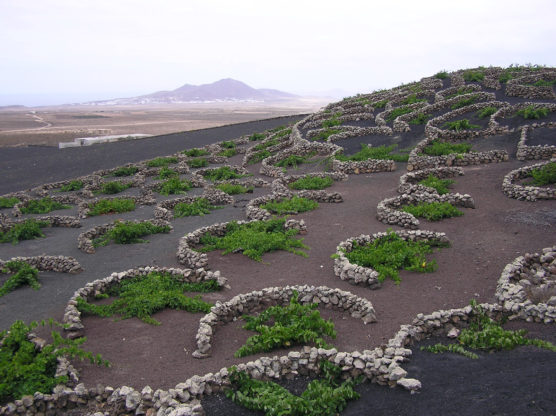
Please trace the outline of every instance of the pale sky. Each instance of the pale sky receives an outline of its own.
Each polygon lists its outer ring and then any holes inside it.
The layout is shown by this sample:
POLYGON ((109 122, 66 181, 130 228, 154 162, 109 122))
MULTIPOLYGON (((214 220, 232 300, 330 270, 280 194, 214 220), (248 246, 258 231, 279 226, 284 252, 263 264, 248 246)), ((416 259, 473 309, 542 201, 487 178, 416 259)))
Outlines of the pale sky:
POLYGON ((467 0, 463 1, 407 0, 278 1, 224 0, 0 0, 0 104, 51 104, 138 95, 176 88, 184 84, 203 84, 229 77, 242 81, 256 88, 273 88, 300 94, 339 90, 346 95, 392 87, 432 75, 441 70, 453 70, 481 66, 507 66, 513 63, 556 66, 556 2, 549 0, 467 0))

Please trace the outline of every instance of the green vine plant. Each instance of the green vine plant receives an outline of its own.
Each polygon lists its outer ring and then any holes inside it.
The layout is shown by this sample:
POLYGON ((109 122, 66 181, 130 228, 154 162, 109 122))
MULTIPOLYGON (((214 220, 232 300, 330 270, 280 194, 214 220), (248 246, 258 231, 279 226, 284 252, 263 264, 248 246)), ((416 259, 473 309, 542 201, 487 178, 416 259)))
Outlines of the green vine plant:
POLYGON ((318 348, 333 348, 324 340, 325 336, 336 338, 336 333, 333 322, 324 320, 317 309, 318 304, 314 303, 301 305, 298 300, 299 294, 295 290, 288 305, 284 306, 279 305, 270 307, 256 317, 245 315, 241 318, 247 322, 242 328, 259 333, 248 338, 245 344, 236 351, 235 356, 242 357, 260 352, 268 352, 278 348, 287 348, 297 345, 315 344, 318 348))
POLYGON ((260 208, 267 210, 272 213, 281 216, 283 215, 296 214, 313 210, 319 207, 319 204, 315 201, 300 197, 296 196, 291 197, 293 198, 286 198, 279 201, 270 201, 260 206, 260 208))
POLYGON ((81 297, 77 297, 77 307, 82 313, 104 317, 109 317, 120 314, 122 320, 136 317, 146 323, 154 325, 160 325, 159 321, 155 320, 152 315, 159 311, 168 308, 178 310, 183 310, 194 313, 199 312, 208 313, 213 305, 202 300, 200 295, 192 297, 185 296, 184 292, 208 293, 221 289, 215 280, 193 283, 180 281, 169 273, 152 272, 146 275, 123 280, 109 288, 105 294, 98 296, 98 298, 116 297, 111 304, 91 304, 81 297))
POLYGON ((434 140, 429 143, 429 145, 423 148, 423 154, 430 156, 439 156, 453 154, 463 154, 468 153, 472 150, 472 145, 467 143, 451 143, 434 140))
POLYGON ((503 329, 501 325, 489 318, 484 310, 473 298, 470 303, 473 309, 473 315, 468 328, 462 330, 457 339, 459 344, 449 344, 447 345, 439 343, 431 346, 421 347, 421 350, 436 353, 450 352, 460 354, 473 359, 480 358, 477 354, 465 348, 491 352, 505 350, 511 350, 519 346, 526 345, 530 345, 556 352, 556 345, 540 339, 531 339, 526 337, 527 331, 523 330, 512 331, 503 329))
POLYGON ((112 172, 111 176, 118 177, 131 176, 137 173, 139 171, 138 167, 132 166, 124 167, 126 166, 118 168, 112 172))
POLYGON ((393 144, 389 146, 385 146, 383 145, 375 147, 371 147, 361 142, 361 150, 358 152, 350 156, 346 156, 342 154, 336 155, 336 159, 342 161, 364 161, 370 159, 389 160, 393 160, 399 162, 407 162, 409 158, 409 154, 397 154, 393 152, 397 148, 397 144, 393 144))
POLYGON ((255 187, 251 186, 246 186, 238 184, 223 183, 216 186, 214 187, 230 195, 234 195, 248 193, 252 193, 255 187))
POLYGON ((28 202, 25 206, 21 207, 20 211, 24 214, 41 214, 50 212, 56 210, 68 209, 72 206, 62 204, 58 202, 53 200, 49 197, 46 197, 39 200, 32 200, 28 202))
POLYGON ((88 214, 90 216, 94 216, 106 214, 119 213, 131 211, 135 210, 135 203, 133 199, 115 198, 110 200, 106 199, 104 200, 100 200, 95 203, 90 203, 88 206, 90 210, 88 214))
POLYGON ((168 233, 170 230, 170 226, 157 226, 149 221, 140 223, 135 223, 131 221, 122 222, 120 221, 115 221, 114 227, 112 228, 105 234, 100 237, 93 240, 93 247, 105 246, 112 241, 117 244, 126 244, 143 243, 149 242, 140 238, 141 237, 158 233, 168 233))
POLYGON ((205 198, 199 198, 190 203, 178 203, 174 208, 174 217, 178 218, 190 216, 204 216, 205 214, 209 214, 213 210, 222 208, 221 206, 217 206, 213 205, 205 198))
POLYGON ((429 176, 417 183, 417 184, 435 189, 439 195, 443 195, 448 193, 450 188, 456 181, 449 179, 441 179, 429 173, 429 176))
POLYGON ((0 209, 11 208, 17 204, 17 203, 21 202, 18 198, 14 197, 0 197, 0 209))
MULTIPOLYGON (((57 361, 59 357, 78 358, 82 360, 88 359, 92 364, 109 366, 109 363, 100 356, 83 350, 81 346, 87 338, 65 339, 55 330, 51 330, 52 343, 46 345, 41 349, 37 348, 29 339, 29 333, 40 324, 34 321, 28 326, 19 320, 14 322, 8 330, 0 332, 0 404, 20 399, 25 395, 32 395, 36 392, 50 393, 57 384, 66 384, 69 380, 68 376, 56 376, 57 361)), ((62 326, 50 319, 49 326, 62 326)), ((42 325, 47 325, 43 320, 42 325)))
POLYGON ((464 215, 463 212, 448 202, 419 202, 421 203, 404 206, 401 210, 411 214, 416 217, 423 218, 429 221, 439 221, 445 218, 457 217, 464 215))
POLYGON ((526 185, 539 186, 546 186, 556 184, 556 162, 551 162, 541 167, 533 170, 529 173, 531 179, 525 183, 526 185))
POLYGON ((8 274, 12 274, 4 283, 0 288, 0 297, 1 297, 21 286, 27 285, 36 290, 40 289, 40 285, 38 275, 38 270, 27 263, 22 261, 9 261, 5 263, 4 267, 1 271, 1 273, 8 274))
POLYGON ((84 182, 80 180, 73 180, 67 184, 60 187, 57 191, 58 192, 65 192, 76 191, 82 189, 84 186, 84 182))
POLYGON ((232 387, 226 391, 226 396, 235 403, 251 410, 264 412, 265 416, 281 416, 285 415, 300 416, 335 416, 344 410, 349 400, 357 400, 360 396, 353 388, 362 381, 361 377, 341 381, 341 369, 328 361, 320 361, 321 378, 311 381, 304 392, 299 396, 293 394, 275 382, 252 379, 246 372, 237 370, 236 366, 229 368, 229 379, 232 387))
POLYGON ((29 240, 46 236, 44 234, 40 229, 46 227, 50 224, 46 221, 38 221, 34 219, 28 219, 23 222, 15 224, 5 231, 0 231, 0 243, 6 243, 10 242, 15 245, 24 240, 29 240))
POLYGON ((320 190, 329 187, 333 184, 334 180, 330 177, 323 177, 307 176, 300 178, 289 184, 289 188, 296 190, 320 190))
POLYGON ((265 253, 278 250, 284 250, 304 257, 308 257, 306 253, 300 250, 310 248, 303 244, 303 239, 297 239, 293 237, 300 232, 296 229, 292 229, 286 230, 284 227, 286 219, 282 218, 265 221, 256 221, 239 225, 235 220, 227 224, 225 236, 219 237, 207 233, 200 238, 201 247, 196 250, 202 252, 207 252, 215 250, 224 250, 223 254, 239 252, 253 260, 262 261, 262 255, 265 253))

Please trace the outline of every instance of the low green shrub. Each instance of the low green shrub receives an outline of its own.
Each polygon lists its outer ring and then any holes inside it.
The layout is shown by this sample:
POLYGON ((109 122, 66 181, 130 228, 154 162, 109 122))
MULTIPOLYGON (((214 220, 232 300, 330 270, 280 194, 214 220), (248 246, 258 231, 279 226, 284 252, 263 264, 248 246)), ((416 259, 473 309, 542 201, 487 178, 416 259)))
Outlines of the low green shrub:
POLYGON ((49 197, 46 197, 39 200, 32 200, 28 201, 25 205, 20 208, 20 211, 24 214, 41 214, 50 212, 55 210, 70 209, 72 206, 62 204, 54 200, 49 197))
POLYGON ((316 209, 320 205, 315 201, 304 198, 294 196, 288 199, 283 199, 280 201, 271 201, 264 204, 259 207, 266 210, 272 213, 282 216, 283 215, 296 214, 316 209))
POLYGON ((297 166, 306 162, 307 161, 307 157, 293 154, 279 161, 274 166, 286 168, 288 167, 292 167, 296 168, 297 166))
POLYGON ((133 199, 115 198, 110 200, 106 199, 95 202, 88 205, 89 209, 89 216, 94 216, 106 214, 119 213, 131 211, 135 210, 135 203, 133 199))
POLYGON ((331 177, 324 177, 307 176, 300 178, 293 182, 289 184, 289 188, 297 190, 319 190, 324 189, 331 186, 334 182, 331 177))
POLYGON ((147 162, 146 165, 149 167, 162 167, 170 165, 168 164, 173 164, 178 163, 178 158, 176 157, 158 157, 147 162))
POLYGON ((502 83, 506 83, 511 79, 513 78, 513 75, 511 71, 507 71, 507 70, 500 74, 499 78, 499 82, 502 83))
POLYGON ((461 120, 457 120, 450 122, 448 122, 444 123, 443 127, 449 130, 452 130, 458 132, 464 130, 473 129, 477 129, 481 127, 478 125, 471 124, 468 119, 463 119, 461 120))
POLYGON ((250 136, 249 135, 249 140, 252 141, 257 141, 262 140, 266 138, 266 135, 263 133, 255 133, 250 136))
POLYGON ((467 87, 461 87, 454 93, 450 94, 444 97, 447 99, 455 97, 461 95, 472 93, 474 92, 473 88, 467 87))
POLYGON ((483 119, 484 118, 489 117, 498 111, 498 108, 497 108, 493 106, 488 106, 482 109, 477 112, 477 116, 479 119, 483 119))
POLYGON ((234 149, 236 147, 236 143, 232 141, 224 141, 220 143, 220 145, 221 147, 227 149, 234 149))
POLYGON ((157 178, 161 180, 162 180, 174 177, 179 176, 179 173, 176 171, 167 167, 163 167, 160 171, 158 176, 157 178))
POLYGON ((455 103, 451 106, 451 110, 455 110, 472 104, 476 102, 477 98, 478 97, 473 96, 471 97, 470 97, 462 99, 455 103))
POLYGON ((413 111, 415 111, 409 107, 405 106, 402 107, 398 107, 392 110, 389 114, 386 119, 387 122, 392 122, 398 117, 402 115, 407 114, 413 111))
POLYGON ((107 291, 105 296, 115 297, 112 303, 99 305, 89 303, 83 298, 77 298, 77 307, 82 313, 106 317, 120 315, 122 320, 136 317, 146 323, 154 325, 160 325, 159 321, 155 320, 152 315, 159 311, 167 308, 186 311, 195 313, 200 312, 208 313, 213 305, 202 300, 200 294, 192 298, 184 295, 184 292, 195 292, 204 293, 219 290, 217 282, 213 280, 195 283, 183 282, 168 273, 152 272, 146 275, 121 280, 118 284, 112 285, 107 291))
POLYGON ((174 208, 174 217, 199 216, 204 216, 205 214, 209 214, 211 210, 217 209, 221 207, 212 205, 207 199, 203 198, 199 198, 190 203, 178 203, 174 208))
POLYGON ((435 189, 439 195, 443 195, 448 193, 450 185, 454 184, 456 181, 449 179, 440 179, 431 174, 425 179, 421 180, 418 184, 435 189))
POLYGON ((222 183, 222 184, 217 185, 215 188, 220 190, 230 195, 234 195, 248 193, 252 193, 254 188, 253 186, 247 187, 243 185, 237 184, 222 183))
POLYGON ((38 270, 27 263, 22 261, 9 261, 5 263, 4 267, 1 271, 1 273, 8 274, 13 274, 4 283, 0 288, 0 297, 1 297, 21 286, 27 285, 36 290, 40 289, 40 285, 38 277, 38 270))
POLYGON ((239 225, 236 221, 229 222, 226 227, 226 234, 222 237, 217 237, 208 233, 201 237, 200 242, 201 246, 197 251, 206 252, 217 250, 223 250, 224 255, 229 253, 241 251, 243 255, 257 261, 262 261, 262 256, 264 253, 278 250, 283 250, 306 257, 308 255, 298 249, 309 249, 302 243, 303 239, 295 239, 294 236, 298 234, 299 230, 294 229, 284 230, 285 220, 284 218, 265 221, 256 221, 239 225))
POLYGON ((11 242, 12 244, 16 244, 21 241, 25 240, 29 240, 45 236, 40 229, 49 225, 48 221, 38 221, 34 219, 28 219, 23 222, 15 224, 5 231, 0 231, 0 243, 6 243, 11 242))
POLYGON ((433 140, 430 144, 423 149, 423 153, 430 156, 439 156, 453 154, 462 154, 469 153, 473 145, 465 143, 456 143, 442 142, 437 140, 433 140))
POLYGON ((18 198, 14 197, 0 197, 0 209, 11 208, 17 204, 17 203, 21 202, 18 198))
POLYGON ((311 381, 304 392, 299 396, 294 395, 285 388, 272 381, 263 381, 250 378, 245 371, 237 371, 236 367, 231 367, 229 377, 232 388, 226 391, 226 396, 236 403, 248 409, 261 412, 268 416, 280 416, 284 415, 301 416, 331 416, 340 414, 346 407, 349 400, 357 400, 360 396, 354 389, 355 385, 361 382, 360 378, 356 379, 342 380, 340 368, 327 361, 322 360, 320 364, 322 378, 311 381))
POLYGON ((195 148, 191 149, 182 151, 182 155, 183 154, 190 157, 195 157, 204 156, 209 154, 211 153, 207 150, 199 148, 195 148))
POLYGON ((99 193, 106 194, 116 194, 122 192, 127 189, 131 187, 131 184, 127 184, 117 181, 112 181, 114 182, 109 182, 102 184, 101 189, 100 187, 99 193))
POLYGON ((435 271, 437 266, 435 260, 427 262, 425 255, 431 253, 433 247, 447 247, 448 245, 439 241, 435 240, 425 242, 405 241, 390 229, 386 235, 376 239, 369 244, 361 246, 354 241, 353 247, 352 251, 345 253, 349 261, 360 266, 372 268, 378 272, 378 280, 382 282, 387 278, 391 278, 397 284, 401 283, 398 270, 402 269, 417 272, 431 272, 435 271))
POLYGON ((500 324, 492 320, 484 311, 481 306, 477 304, 473 299, 470 303, 473 309, 473 314, 470 321, 469 327, 462 330, 458 337, 459 344, 451 344, 445 345, 440 343, 420 349, 435 353, 451 352, 460 354, 470 358, 477 359, 478 355, 466 349, 466 347, 471 349, 491 352, 493 351, 510 350, 523 345, 530 345, 556 352, 556 345, 540 339, 530 339, 526 337, 527 331, 523 330, 512 331, 503 329, 500 324))
POLYGON ((113 171, 111 175, 117 177, 130 176, 135 174, 140 170, 136 167, 134 166, 131 166, 127 167, 120 167, 113 171))
POLYGON ((283 127, 278 130, 276 130, 276 134, 275 138, 279 139, 280 138, 287 136, 288 136, 291 134, 292 130, 291 128, 287 128, 283 127))
POLYGON ((525 119, 538 119, 546 117, 549 113, 550 111, 548 108, 544 107, 535 108, 534 106, 530 105, 523 109, 516 112, 515 114, 520 116, 524 118, 525 119))
POLYGON ((195 159, 191 159, 186 162, 191 168, 198 168, 207 167, 208 165, 209 164, 207 159, 205 158, 193 158, 195 159))
POLYGON ((480 82, 484 80, 484 73, 481 71, 476 71, 468 70, 463 73, 463 77, 466 82, 480 82))
POLYGON ((187 179, 182 180, 178 177, 171 177, 157 186, 157 192, 163 195, 183 194, 192 188, 192 183, 187 179))
POLYGON ((79 180, 73 180, 67 184, 62 186, 58 191, 61 192, 65 192, 76 191, 81 189, 85 186, 84 185, 83 181, 79 180))
POLYGON ((279 140, 276 138, 272 138, 274 139, 271 139, 262 143, 255 145, 253 149, 256 151, 259 151, 264 150, 272 146, 279 144, 279 140))
POLYGON ((149 235, 159 233, 168 233, 170 230, 170 226, 157 226, 150 222, 137 223, 130 221, 123 222, 119 221, 115 221, 115 226, 102 236, 93 240, 93 247, 105 246, 111 242, 118 244, 130 244, 148 242, 140 238, 149 235))
POLYGON ((419 113, 418 115, 409 121, 409 124, 414 125, 421 125, 426 124, 428 120, 431 116, 429 114, 423 113, 419 113))
POLYGON ((441 71, 435 74, 435 78, 443 80, 447 78, 448 77, 448 73, 445 71, 441 71))
POLYGON ((423 218, 430 221, 438 221, 442 219, 447 218, 462 216, 464 213, 448 202, 422 202, 415 205, 408 205, 403 207, 402 211, 410 213, 416 217, 423 218))
POLYGON ((330 128, 341 125, 343 123, 339 119, 342 113, 338 112, 339 113, 336 113, 330 118, 322 121, 322 127, 325 128, 330 128))
POLYGON ((389 100, 386 99, 384 100, 378 101, 371 104, 371 106, 375 109, 384 109, 389 100))
MULTIPOLYGON (((37 348, 29 339, 29 335, 39 324, 33 321, 28 327, 23 321, 17 320, 10 326, 9 330, 0 332, 0 404, 20 399, 27 394, 33 396, 36 392, 45 393, 51 393, 54 387, 59 384, 66 384, 70 379, 66 376, 55 376, 59 357, 78 358, 82 360, 89 359, 93 364, 109 366, 109 363, 100 356, 84 351, 80 346, 86 341, 86 337, 73 340, 64 338, 56 331, 52 330, 51 335, 53 341, 41 349, 37 348)), ((50 325, 60 325, 51 320, 50 325)))
POLYGON ((219 156, 227 157, 228 158, 236 155, 237 153, 237 151, 235 147, 233 148, 226 149, 216 154, 219 156))
POLYGON ((335 338, 334 322, 324 320, 317 309, 318 303, 301 305, 298 300, 298 294, 295 290, 288 305, 284 306, 279 305, 270 307, 255 317, 245 315, 241 318, 247 322, 242 328, 259 333, 248 338, 245 344, 236 351, 235 357, 243 357, 261 352, 269 352, 275 349, 311 343, 320 348, 333 348, 323 340, 325 336, 335 338))
POLYGON ((551 162, 541 167, 534 169, 528 175, 533 179, 526 183, 527 185, 538 186, 545 186, 549 185, 556 184, 556 162, 551 162))
POLYGON ((363 143, 361 143, 361 150, 358 152, 350 156, 346 156, 342 154, 336 155, 336 159, 342 161, 363 161, 371 159, 389 160, 393 160, 399 162, 407 162, 409 158, 409 154, 396 154, 392 152, 397 148, 397 144, 393 144, 389 146, 382 145, 377 147, 370 147, 363 143))
POLYGON ((264 159, 270 157, 272 154, 267 150, 262 150, 252 154, 248 162, 248 164, 255 164, 260 162, 264 159))
POLYGON ((402 102, 402 104, 407 105, 414 104, 420 102, 425 102, 428 100, 419 98, 418 99, 416 94, 411 94, 405 98, 402 102))
POLYGON ((539 80, 532 84, 532 86, 539 87, 552 87, 556 84, 556 80, 539 80))
POLYGON ((339 133, 343 130, 328 128, 320 132, 315 136, 311 137, 311 139, 309 140, 316 141, 318 140, 323 141, 327 141, 330 136, 339 133))
POLYGON ((219 168, 208 170, 202 174, 204 177, 212 181, 219 181, 233 179, 238 179, 247 176, 237 172, 229 166, 224 166, 219 168))

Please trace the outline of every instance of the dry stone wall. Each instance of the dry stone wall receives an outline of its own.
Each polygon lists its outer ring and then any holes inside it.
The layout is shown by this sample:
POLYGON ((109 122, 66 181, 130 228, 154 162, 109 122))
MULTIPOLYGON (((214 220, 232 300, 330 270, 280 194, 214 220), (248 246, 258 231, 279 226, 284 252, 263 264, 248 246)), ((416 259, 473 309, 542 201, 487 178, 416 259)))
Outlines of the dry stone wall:
POLYGON ((432 168, 409 172, 401 176, 399 182, 398 191, 400 194, 423 193, 438 193, 436 189, 418 184, 418 182, 425 179, 430 175, 442 179, 465 175, 463 169, 459 167, 440 167, 438 168, 432 168))
POLYGON ((550 161, 540 163, 513 170, 504 176, 502 187, 504 194, 509 197, 520 200, 533 201, 540 199, 556 199, 556 189, 549 187, 542 187, 522 185, 515 182, 530 176, 531 171, 541 168, 549 163, 556 163, 556 157, 550 161))

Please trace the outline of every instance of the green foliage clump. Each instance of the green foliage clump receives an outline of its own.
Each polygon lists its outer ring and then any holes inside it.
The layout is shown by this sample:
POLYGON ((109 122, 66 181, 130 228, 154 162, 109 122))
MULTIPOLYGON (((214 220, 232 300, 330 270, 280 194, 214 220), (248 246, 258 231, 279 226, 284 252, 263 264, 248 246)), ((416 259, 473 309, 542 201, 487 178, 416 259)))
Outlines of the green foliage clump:
POLYGON ((162 167, 170 165, 168 164, 173 164, 178 163, 178 158, 176 157, 158 157, 147 162, 146 165, 149 167, 162 167))
POLYGON ((530 345, 556 352, 556 345, 540 339, 530 339, 526 337, 527 330, 522 330, 512 331, 503 329, 500 324, 490 319, 479 304, 478 306, 475 300, 470 301, 474 313, 471 319, 469 327, 462 330, 458 338, 459 344, 452 344, 446 345, 438 343, 432 346, 425 347, 421 347, 421 350, 437 353, 449 352, 458 353, 470 358, 477 359, 478 355, 466 349, 466 347, 472 349, 492 352, 493 351, 510 350, 522 345, 530 345))
POLYGON ((342 123, 343 122, 339 120, 339 116, 341 116, 342 112, 337 112, 330 118, 322 121, 322 127, 325 128, 330 128, 341 125, 342 123))
POLYGON ((226 234, 221 237, 216 237, 208 233, 201 237, 200 242, 202 246, 198 250, 202 252, 206 252, 216 250, 224 250, 223 254, 240 251, 246 256, 257 261, 261 261, 263 253, 279 250, 284 250, 307 258, 307 254, 297 249, 309 249, 302 243, 303 239, 295 239, 294 236, 298 234, 300 230, 292 229, 286 230, 284 227, 286 219, 273 219, 266 221, 255 221, 239 225, 236 221, 229 222, 226 227, 226 234))
POLYGON ((556 162, 551 162, 541 167, 533 170, 528 175, 533 179, 526 185, 541 186, 545 186, 550 185, 556 183, 556 162))
POLYGON ((544 107, 535 108, 534 106, 530 105, 523 109, 516 112, 516 116, 517 114, 525 119, 538 119, 546 117, 550 111, 548 108, 544 107))
POLYGON ((198 148, 192 148, 194 149, 185 150, 181 153, 183 154, 190 157, 195 157, 204 156, 210 154, 210 152, 204 149, 198 148))
POLYGON ((224 183, 217 185, 215 188, 220 190, 230 195, 234 195, 248 193, 252 193, 254 188, 253 186, 247 187, 243 185, 237 184, 224 183))
POLYGON ((219 290, 217 282, 213 280, 195 283, 183 282, 168 273, 152 272, 148 274, 128 279, 124 279, 109 288, 106 294, 117 298, 110 304, 97 305, 88 303, 84 298, 77 298, 77 307, 82 313, 108 317, 116 315, 120 315, 123 320, 136 317, 146 323, 154 325, 160 325, 159 321, 155 320, 151 315, 166 308, 191 312, 210 312, 212 304, 202 301, 200 294, 192 298, 184 295, 184 292, 195 292, 204 293, 219 290))
POLYGON ((204 177, 212 181, 219 181, 223 180, 236 179, 244 177, 245 175, 238 173, 234 170, 228 166, 224 166, 219 168, 209 170, 203 173, 204 177))
POLYGON ((4 267, 1 271, 1 273, 12 274, 0 288, 0 297, 1 297, 21 286, 27 285, 38 291, 40 287, 38 276, 38 270, 27 263, 22 261, 9 261, 5 263, 4 267))
POLYGON ((430 115, 425 113, 419 113, 418 115, 409 121, 409 124, 416 125, 421 125, 426 124, 428 120, 430 117, 430 115))
POLYGON ((163 167, 160 171, 158 177, 158 179, 162 180, 174 177, 179 176, 179 173, 176 171, 167 167, 163 167))
POLYGON ((466 82, 480 82, 484 80, 484 73, 481 71, 475 71, 469 70, 464 72, 463 77, 466 82))
POLYGON ((122 167, 118 168, 112 172, 112 176, 118 177, 129 176, 136 174, 139 170, 137 167, 133 166, 128 166, 130 167, 122 167))
POLYGON ((130 221, 122 222, 117 220, 114 227, 105 234, 93 241, 93 246, 95 247, 104 246, 108 244, 112 241, 117 244, 130 244, 148 242, 140 238, 141 237, 158 233, 167 233, 171 230, 169 226, 157 226, 150 222, 137 223, 130 221))
POLYGON ((532 86, 539 87, 551 87, 555 85, 556 84, 556 80, 550 80, 552 81, 546 80, 539 80, 532 84, 532 86))
POLYGON ((443 80, 447 78, 448 76, 448 75, 447 71, 441 71, 435 74, 435 78, 443 80))
POLYGON ((226 149, 216 154, 219 156, 227 157, 228 158, 236 155, 237 153, 237 151, 235 147, 233 148, 226 149))
POLYGON ((460 154, 469 153, 473 145, 466 143, 455 143, 443 142, 435 140, 423 149, 423 153, 430 156, 439 156, 453 154, 460 154))
POLYGON ((18 198, 14 197, 0 197, 0 209, 9 208, 11 208, 18 203, 21 202, 18 198))
POLYGON ((506 83, 511 79, 513 78, 512 72, 507 70, 506 70, 500 74, 499 78, 499 82, 502 83, 506 83))
POLYGON ((11 242, 12 244, 16 244, 21 241, 28 240, 46 236, 42 233, 41 229, 49 225, 48 221, 38 221, 34 219, 28 219, 23 222, 15 224, 5 231, 0 231, 0 243, 6 243, 11 242))
POLYGON ((397 144, 393 144, 389 146, 382 145, 377 147, 370 147, 363 143, 361 143, 361 150, 353 155, 350 156, 346 156, 342 154, 336 155, 336 159, 342 161, 364 161, 370 159, 392 160, 400 162, 406 162, 410 155, 394 154, 393 151, 397 148, 397 144))
POLYGON ((315 141, 319 140, 324 141, 328 140, 328 138, 332 135, 340 133, 343 130, 328 128, 326 128, 326 129, 320 132, 315 136, 310 139, 310 140, 315 141))
POLYGON ((274 214, 280 215, 297 214, 303 212, 309 211, 318 208, 319 204, 315 201, 304 198, 294 196, 288 199, 284 199, 280 201, 271 201, 264 204, 259 207, 266 210, 267 210, 274 214))
POLYGON ((274 306, 270 307, 256 317, 243 315, 242 319, 247 323, 242 327, 259 333, 248 338, 245 344, 236 351, 235 356, 242 357, 260 352, 268 352, 275 349, 313 343, 320 348, 332 348, 324 341, 324 336, 336 337, 333 321, 322 319, 315 303, 301 305, 298 300, 298 294, 295 290, 287 306, 274 306))
POLYGON ((498 108, 497 108, 493 106, 488 106, 478 111, 477 114, 478 118, 482 119, 488 117, 489 117, 498 111, 498 108))
MULTIPOLYGON (((53 343, 45 345, 42 349, 37 348, 29 339, 29 335, 39 324, 33 321, 28 327, 23 321, 17 320, 11 326, 8 331, 0 331, 0 404, 20 399, 27 394, 33 396, 35 392, 50 393, 57 384, 66 384, 69 380, 67 376, 56 377, 57 359, 64 356, 71 358, 88 359, 94 364, 101 365, 110 365, 100 356, 82 350, 81 346, 87 338, 71 339, 65 339, 56 330, 51 332, 53 343)), ((54 321, 50 321, 50 326, 55 325, 54 321)))
POLYGON ((464 213, 448 202, 422 202, 415 205, 408 205, 403 207, 402 211, 410 213, 416 217, 423 218, 430 221, 438 221, 445 218, 455 217, 464 215, 462 214, 464 213))
POLYGON ((300 178, 289 184, 289 188, 297 190, 319 190, 324 189, 331 186, 334 182, 331 177, 323 177, 307 176, 300 178))
POLYGON ((372 107, 376 109, 384 109, 386 105, 388 102, 389 101, 385 99, 385 100, 378 101, 371 104, 372 107))
POLYGON ((88 216, 94 216, 106 214, 118 213, 127 212, 135 210, 135 203, 133 199, 117 198, 109 200, 107 199, 98 201, 95 203, 90 203, 88 206, 90 210, 88 216))
POLYGON ((273 146, 277 145, 279 142, 280 141, 276 138, 274 138, 258 144, 252 148, 256 151, 261 151, 273 146))
POLYGON ((387 122, 392 122, 398 117, 402 115, 407 114, 413 111, 415 111, 409 107, 405 106, 402 107, 398 107, 394 109, 391 111, 386 119, 387 122))
POLYGON ((207 199, 203 198, 199 198, 190 203, 178 203, 174 208, 174 217, 198 216, 202 216, 211 212, 209 211, 220 208, 212 205, 207 199))
POLYGON ((293 154, 279 161, 275 164, 276 166, 285 168, 289 167, 293 167, 295 168, 299 165, 304 163, 307 161, 307 157, 302 156, 293 154))
POLYGON ((65 205, 53 200, 49 197, 46 197, 39 200, 30 200, 23 206, 20 209, 23 214, 41 214, 50 212, 56 210, 67 209, 72 208, 68 205, 65 205))
POLYGON ((467 87, 460 87, 456 92, 446 96, 445 98, 447 99, 452 98, 457 96, 466 94, 474 92, 473 88, 467 87))
POLYGON ((272 154, 267 150, 262 150, 252 154, 250 158, 248 163, 251 164, 255 164, 260 162, 264 159, 270 157, 272 154))
POLYGON ((454 110, 473 104, 478 99, 474 96, 466 98, 460 100, 451 106, 451 109, 454 110))
POLYGON ((58 191, 61 192, 65 192, 76 191, 82 189, 84 185, 83 181, 79 180, 73 180, 67 184, 62 186, 58 191))
POLYGON ((285 415, 298 416, 336 416, 345 409, 349 400, 357 400, 360 396, 353 388, 361 381, 359 378, 342 381, 340 368, 327 361, 321 361, 320 366, 323 377, 312 381, 308 384, 307 388, 300 396, 296 396, 280 385, 271 381, 263 381, 250 378, 246 372, 238 371, 234 366, 230 370, 231 389, 226 391, 226 395, 236 403, 250 410, 265 412, 265 416, 281 416, 285 415))
POLYGON ((456 182, 450 179, 440 179, 430 173, 427 178, 420 181, 419 184, 427 187, 435 189, 439 195, 443 195, 449 192, 449 187, 456 182))
POLYGON ((255 133, 250 136, 249 135, 249 140, 252 141, 257 141, 262 140, 267 136, 263 133, 255 133))
POLYGON ((100 191, 100 193, 105 194, 116 194, 121 192, 131 187, 131 184, 127 184, 117 181, 112 181, 114 182, 109 182, 102 184, 100 191))
POLYGON ((205 158, 199 157, 201 158, 195 158, 191 159, 186 162, 191 168, 200 168, 208 166, 208 160, 205 158))
POLYGON ((192 188, 192 183, 187 179, 182 180, 178 177, 172 177, 157 186, 157 192, 163 195, 181 194, 185 193, 192 188))
POLYGON ((276 138, 281 138, 287 136, 288 136, 291 134, 292 130, 291 128, 287 128, 283 127, 277 130, 276 131, 276 138))
POLYGON ((461 120, 457 120, 450 122, 448 122, 444 123, 443 127, 457 132, 464 130, 471 129, 477 129, 481 127, 478 125, 471 124, 468 119, 463 119, 461 120))
POLYGON ((236 143, 232 141, 224 141, 220 143, 220 145, 221 147, 227 149, 234 149, 236 147, 236 143))
POLYGON ((416 94, 411 94, 405 98, 402 102, 402 104, 407 105, 414 104, 420 102, 424 102, 428 100, 424 99, 419 99, 416 94))
POLYGON ((400 283, 399 273, 398 270, 402 269, 410 271, 421 272, 431 272, 435 271, 437 266, 435 261, 426 262, 425 254, 432 253, 432 247, 445 247, 448 245, 436 240, 432 240, 425 242, 408 241, 404 240, 391 230, 386 235, 379 238, 368 244, 361 246, 354 241, 352 251, 344 253, 350 262, 365 267, 370 267, 378 272, 378 280, 382 282, 387 278, 393 279, 396 284, 400 283))

